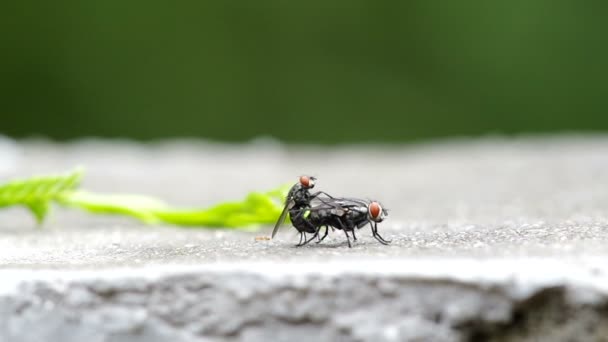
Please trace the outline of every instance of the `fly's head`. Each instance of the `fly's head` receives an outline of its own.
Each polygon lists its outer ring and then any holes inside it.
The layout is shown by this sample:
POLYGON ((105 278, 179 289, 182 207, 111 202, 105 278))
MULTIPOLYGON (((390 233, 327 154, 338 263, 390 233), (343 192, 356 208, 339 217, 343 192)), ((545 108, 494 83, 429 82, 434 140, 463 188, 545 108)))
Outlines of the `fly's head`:
POLYGON ((300 176, 299 181, 300 185, 305 189, 311 189, 314 187, 316 179, 315 177, 303 175, 304 176, 300 176))
POLYGON ((387 210, 383 208, 381 204, 379 202, 375 201, 371 201, 368 205, 368 218, 373 221, 376 222, 382 222, 388 214, 387 210))

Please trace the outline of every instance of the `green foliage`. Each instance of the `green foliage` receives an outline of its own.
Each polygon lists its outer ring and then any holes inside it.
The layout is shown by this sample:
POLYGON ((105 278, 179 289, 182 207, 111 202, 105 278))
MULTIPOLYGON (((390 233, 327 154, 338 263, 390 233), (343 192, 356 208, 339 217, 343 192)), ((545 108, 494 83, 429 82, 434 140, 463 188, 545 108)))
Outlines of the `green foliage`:
POLYGON ((35 177, 23 180, 16 180, 0 186, 0 207, 19 205, 27 207, 34 215, 39 223, 43 221, 49 210, 52 201, 61 205, 83 209, 91 213, 129 216, 149 224, 167 223, 180 226, 197 227, 216 227, 246 229, 257 225, 274 223, 281 212, 289 186, 284 186, 268 192, 252 192, 242 201, 221 203, 206 209, 188 209, 174 208, 157 199, 145 196, 121 194, 98 194, 77 190, 84 173, 80 169, 71 173, 57 176, 35 177))
POLYGON ((399 142, 445 137, 504 133, 608 130, 606 84, 608 65, 606 2, 561 0, 513 1, 427 1, 354 0, 335 4, 321 0, 301 2, 284 0, 155 2, 107 1, 3 1, 0 13, 2 52, 0 56, 0 102, 2 106, 2 134, 28 137, 34 132, 60 139, 88 136, 125 137, 153 140, 170 137, 200 137, 213 140, 245 141, 262 134, 290 142, 324 143, 399 142), (136 124, 125 124, 126 113, 141 120, 136 124), (294 122, 315 129, 296 129, 288 125, 294 122), (41 112, 53 120, 40 120, 41 112))
POLYGON ((275 223, 282 210, 282 204, 287 192, 287 188, 283 187, 272 191, 264 193, 255 192, 251 193, 242 201, 221 203, 206 209, 185 209, 173 208, 159 200, 145 196, 133 195, 106 195, 96 194, 80 191, 74 193, 62 200, 63 204, 81 208, 93 213, 106 214, 113 214, 130 216, 149 224, 166 223, 180 226, 199 227, 216 227, 244 229, 248 226, 275 223))
POLYGON ((202 225, 216 227, 228 227, 233 228, 266 223, 268 224, 275 223, 282 211, 282 207, 278 205, 280 198, 272 196, 272 193, 261 193, 255 192, 249 194, 243 201, 235 202, 222 203, 207 209, 179 210, 163 210, 155 211, 156 215, 165 222, 185 226, 197 226, 202 225))
POLYGON ((24 180, 15 180, 0 186, 0 207, 19 205, 25 206, 32 212, 39 223, 43 221, 49 210, 51 201, 59 201, 68 196, 79 186, 83 173, 81 169, 78 169, 71 173, 62 175, 35 177, 24 180))
POLYGON ((85 191, 77 191, 72 193, 68 196, 64 196, 59 202, 63 205, 80 208, 92 213, 103 214, 112 214, 130 216, 150 224, 159 222, 158 218, 154 215, 153 210, 166 208, 166 204, 159 200, 144 196, 121 194, 120 195, 96 194, 85 191))

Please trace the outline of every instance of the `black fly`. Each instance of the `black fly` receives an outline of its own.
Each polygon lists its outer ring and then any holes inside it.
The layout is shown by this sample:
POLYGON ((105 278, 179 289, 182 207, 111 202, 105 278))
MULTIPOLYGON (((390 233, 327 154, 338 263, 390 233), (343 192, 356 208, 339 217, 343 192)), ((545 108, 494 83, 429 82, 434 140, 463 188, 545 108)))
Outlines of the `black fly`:
POLYGON ((311 176, 301 176, 298 183, 294 184, 287 195, 284 208, 273 230, 271 237, 274 238, 280 226, 285 220, 288 213, 293 226, 297 229, 300 234, 300 243, 296 246, 301 246, 309 242, 306 238, 306 233, 318 235, 319 227, 307 219, 307 210, 310 209, 312 200, 321 195, 326 195, 328 200, 332 199, 333 197, 321 191, 311 194, 309 190, 314 188, 316 178, 311 176))
POLYGON ((351 247, 350 237, 348 232, 351 232, 355 241, 357 240, 355 230, 363 227, 369 223, 372 231, 372 236, 381 243, 386 245, 392 242, 385 239, 379 234, 377 224, 383 221, 388 214, 387 210, 383 208, 379 202, 375 201, 369 201, 353 198, 332 198, 328 199, 323 199, 321 204, 314 206, 310 209, 309 220, 319 227, 314 236, 318 236, 321 227, 325 226, 325 232, 319 241, 322 241, 328 234, 328 226, 345 231, 349 247, 351 247))

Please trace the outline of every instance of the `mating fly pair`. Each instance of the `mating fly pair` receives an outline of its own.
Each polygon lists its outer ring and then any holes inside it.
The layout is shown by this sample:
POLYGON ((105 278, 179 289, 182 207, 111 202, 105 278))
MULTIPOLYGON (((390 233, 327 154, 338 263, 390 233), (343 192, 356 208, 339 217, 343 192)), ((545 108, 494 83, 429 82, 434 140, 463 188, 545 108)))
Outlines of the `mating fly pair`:
POLYGON ((359 199, 334 197, 322 191, 310 194, 310 190, 314 187, 316 178, 308 176, 301 176, 298 182, 289 191, 285 202, 285 206, 272 232, 272 237, 275 236, 280 226, 285 220, 288 213, 293 226, 300 234, 300 241, 297 246, 304 246, 317 237, 320 243, 328 234, 329 228, 342 230, 346 235, 349 247, 351 247, 349 232, 353 235, 353 240, 357 240, 354 230, 359 229, 368 224, 372 227, 372 236, 382 244, 390 244, 378 232, 377 223, 383 221, 388 212, 377 202, 359 199), (320 231, 325 226, 324 235, 320 237, 320 231), (313 234, 311 238, 307 238, 306 233, 313 234))

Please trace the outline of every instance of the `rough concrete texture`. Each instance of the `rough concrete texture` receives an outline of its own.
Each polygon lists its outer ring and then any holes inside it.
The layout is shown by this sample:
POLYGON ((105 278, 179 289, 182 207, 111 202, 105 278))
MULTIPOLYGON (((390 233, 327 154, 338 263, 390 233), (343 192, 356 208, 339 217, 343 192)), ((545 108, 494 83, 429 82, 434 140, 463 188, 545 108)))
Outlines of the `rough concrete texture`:
POLYGON ((115 217, 101 217, 59 208, 41 230, 35 226, 31 217, 21 208, 0 211, 0 341, 505 341, 596 341, 608 338, 608 187, 608 136, 564 136, 509 139, 492 138, 403 146, 287 147, 267 140, 244 145, 226 145, 193 141, 168 142, 146 145, 123 141, 82 141, 63 145, 40 141, 0 141, 0 178, 68 170, 78 164, 88 167, 84 188, 101 192, 132 192, 158 196, 173 204, 200 207, 224 200, 242 198, 248 191, 270 189, 306 173, 318 176, 318 188, 333 194, 377 198, 390 210, 389 219, 380 225, 381 234, 394 242, 389 246, 379 245, 365 228, 358 233, 359 241, 349 250, 341 232, 333 232, 323 244, 294 248, 298 236, 286 226, 274 241, 257 241, 254 237, 269 234, 271 226, 256 232, 242 232, 143 226, 133 220, 115 217))

